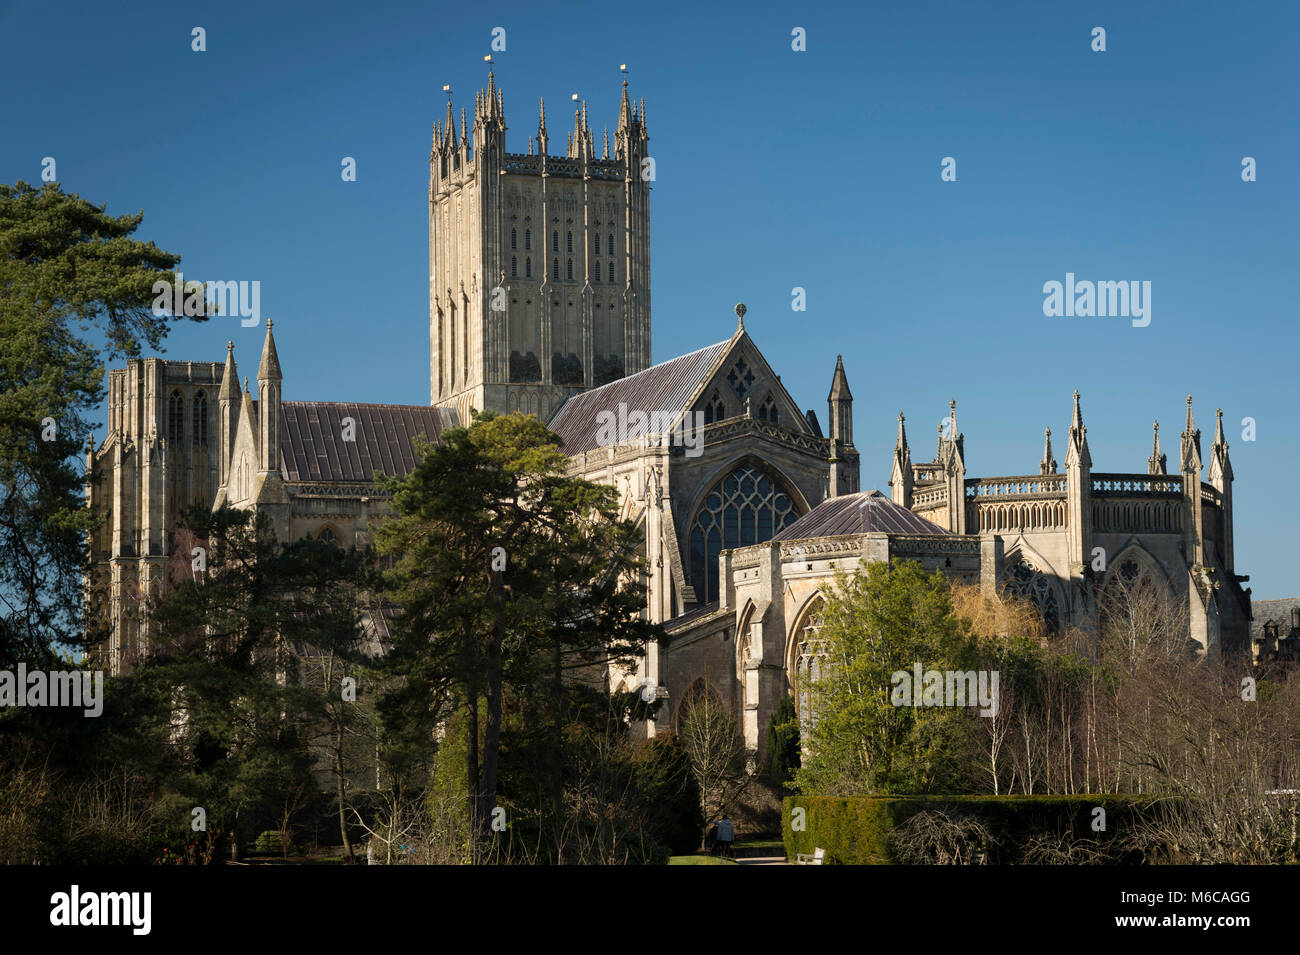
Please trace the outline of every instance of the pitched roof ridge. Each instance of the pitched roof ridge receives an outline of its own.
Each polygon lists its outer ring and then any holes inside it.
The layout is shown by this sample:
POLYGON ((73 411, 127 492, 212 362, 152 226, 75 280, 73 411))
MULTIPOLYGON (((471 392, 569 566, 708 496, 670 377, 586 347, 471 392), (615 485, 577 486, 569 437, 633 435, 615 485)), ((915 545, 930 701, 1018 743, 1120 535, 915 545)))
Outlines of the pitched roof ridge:
POLYGON ((573 400, 597 393, 602 390, 621 383, 630 381, 671 364, 691 357, 714 348, 731 344, 732 339, 729 338, 674 357, 648 367, 631 375, 627 375, 604 384, 587 390, 573 396, 573 400))
POLYGON ((394 408, 400 408, 438 411, 438 407, 433 405, 413 404, 396 404, 365 402, 300 400, 298 401, 282 401, 282 407, 297 406, 332 406, 394 408))

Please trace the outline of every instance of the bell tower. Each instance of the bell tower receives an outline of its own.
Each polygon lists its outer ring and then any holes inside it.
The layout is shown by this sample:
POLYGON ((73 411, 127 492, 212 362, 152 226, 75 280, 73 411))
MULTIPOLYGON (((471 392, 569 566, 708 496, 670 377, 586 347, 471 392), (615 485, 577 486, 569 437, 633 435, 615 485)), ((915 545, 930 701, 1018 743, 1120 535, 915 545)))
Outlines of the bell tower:
POLYGON ((477 92, 472 125, 462 109, 459 132, 449 99, 445 121, 434 126, 430 158, 429 225, 431 404, 455 409, 465 422, 471 409, 532 412, 545 421, 568 396, 645 369, 650 363, 649 186, 653 164, 648 155, 644 104, 633 105, 624 81, 612 155, 608 128, 599 155, 584 102, 576 106, 564 156, 552 155, 544 101, 540 105, 537 131, 522 154, 507 152, 503 95, 490 72, 486 90, 477 92))

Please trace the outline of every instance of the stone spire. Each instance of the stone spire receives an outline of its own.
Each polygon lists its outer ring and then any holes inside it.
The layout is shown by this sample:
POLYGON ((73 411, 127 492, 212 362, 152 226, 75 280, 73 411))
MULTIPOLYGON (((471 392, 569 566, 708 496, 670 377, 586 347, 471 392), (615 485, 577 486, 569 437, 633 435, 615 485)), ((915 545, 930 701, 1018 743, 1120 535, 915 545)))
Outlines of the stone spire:
POLYGON ((447 149, 454 148, 456 143, 456 135, 454 115, 450 96, 447 105, 446 119, 444 126, 444 143, 447 149))
POLYGON ((259 385, 264 380, 272 379, 278 381, 283 380, 272 330, 273 326, 272 320, 268 318, 267 323, 267 332, 258 372, 259 385))
POLYGON ((539 114, 539 123, 537 136, 538 148, 538 154, 546 154, 548 145, 548 136, 547 132, 544 101, 544 97, 540 99, 539 114))
POLYGON ((853 398, 848 383, 841 356, 837 355, 837 361, 833 376, 832 385, 828 395, 829 415, 829 437, 833 440, 838 440, 847 446, 853 446, 852 425, 852 406, 853 398))
POLYGON ((629 100, 628 91, 628 84, 625 78, 622 84, 622 97, 620 106, 619 119, 618 125, 616 129, 617 132, 623 132, 629 129, 632 123, 632 112, 629 100))
POLYGON ((1067 525, 1067 555, 1069 577, 1077 579, 1087 575, 1095 557, 1092 546, 1092 496, 1091 457, 1086 436, 1087 429, 1083 422, 1079 393, 1076 388, 1073 395, 1074 403, 1065 464, 1067 479, 1066 497, 1067 525))
POLYGON ((258 373, 258 386, 259 471, 266 472, 278 471, 280 464, 280 420, 282 375, 272 330, 274 322, 267 320, 267 333, 258 373))
POLYGON ((1067 467, 1077 466, 1090 469, 1092 464, 1086 436, 1087 429, 1082 420, 1080 394, 1076 388, 1073 395, 1074 403, 1071 427, 1070 427, 1066 461, 1067 467))
POLYGON ((1221 409, 1217 409, 1214 442, 1212 446, 1209 479, 1211 484, 1218 486, 1223 482, 1231 482, 1233 478, 1232 469, 1228 454, 1228 447, 1223 430, 1223 414, 1221 409))
POLYGON ((1040 463, 1040 474, 1045 475, 1053 474, 1057 473, 1057 463, 1053 455, 1051 443, 1051 428, 1045 428, 1045 444, 1043 457, 1040 463))
POLYGON ((828 397, 830 401, 843 400, 852 400, 852 395, 849 388, 842 360, 842 355, 837 355, 837 362, 833 377, 832 387, 828 397))
POLYGON ((241 393, 238 378, 236 362, 233 356, 233 341, 227 341, 227 355, 219 395, 220 400, 237 401, 241 393))
POLYGON ((831 452, 829 477, 830 495, 836 496, 857 491, 858 470, 857 453, 853 449, 852 397, 841 356, 838 355, 828 399, 830 452, 831 452))
POLYGON ((912 503, 913 472, 904 423, 904 415, 900 412, 898 419, 898 433, 891 464, 891 475, 889 481, 892 502, 909 509, 912 503))
POLYGON ((218 399, 220 452, 218 462, 219 469, 218 480, 219 486, 223 487, 228 484, 231 462, 231 452, 240 409, 242 405, 240 388, 236 363, 233 354, 233 341, 227 341, 227 355, 218 399))
POLYGON ((1148 475, 1167 475, 1167 456, 1161 451, 1158 421, 1153 421, 1153 449, 1152 454, 1148 459, 1148 475))
POLYGON ((1194 472, 1199 474, 1202 464, 1200 437, 1201 433, 1195 426, 1192 402, 1192 396, 1188 394, 1185 429, 1181 435, 1180 458, 1180 470, 1184 472, 1194 472))
POLYGON ((461 147, 465 147, 468 143, 468 125, 466 121, 466 110, 462 106, 461 129, 459 143, 461 147))

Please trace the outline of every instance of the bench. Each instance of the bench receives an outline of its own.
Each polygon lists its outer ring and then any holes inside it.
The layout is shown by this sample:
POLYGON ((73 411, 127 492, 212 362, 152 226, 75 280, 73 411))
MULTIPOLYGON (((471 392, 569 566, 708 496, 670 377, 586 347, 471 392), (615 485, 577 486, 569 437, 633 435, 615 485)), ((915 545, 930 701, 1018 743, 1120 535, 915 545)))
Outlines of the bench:
POLYGON ((798 853, 796 859, 796 864, 801 865, 823 865, 826 853, 826 849, 818 847, 813 854, 802 853, 798 853))

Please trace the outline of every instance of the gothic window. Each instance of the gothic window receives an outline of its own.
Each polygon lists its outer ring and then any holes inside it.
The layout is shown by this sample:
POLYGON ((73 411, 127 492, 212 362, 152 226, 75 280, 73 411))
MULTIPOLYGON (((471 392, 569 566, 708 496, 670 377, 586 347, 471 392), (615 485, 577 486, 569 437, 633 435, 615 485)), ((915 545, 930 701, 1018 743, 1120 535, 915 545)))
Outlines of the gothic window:
POLYGON ((525 278, 532 278, 531 261, 531 257, 526 257, 525 262, 525 278))
POLYGON ((615 266, 613 261, 611 260, 608 265, 608 281, 612 284, 615 280, 615 266))
POLYGON ((572 281, 573 277, 573 260, 569 259, 567 262, 567 279, 572 281))
POLYGON ((598 255, 600 254, 600 249, 599 234, 594 232, 592 236, 593 242, 593 254, 598 255))
POLYGON ((718 560, 721 551, 767 541, 798 517, 792 499, 765 473, 752 465, 741 465, 717 483, 707 495, 694 521, 689 539, 692 580, 697 597, 701 602, 716 601, 719 593, 718 560))
POLYGON ((817 721, 814 684, 824 677, 826 670, 826 654, 823 640, 819 637, 824 601, 819 596, 805 613, 792 638, 787 671, 793 690, 801 737, 806 738, 817 721))
POLYGON ((705 419, 705 424, 711 424, 726 417, 725 406, 716 388, 712 395, 706 403, 704 411, 705 419))
POLYGON ((517 277, 517 257, 512 256, 511 261, 511 277, 517 277))
POLYGON ((1042 617, 1046 633, 1050 636, 1055 636, 1061 632, 1060 611, 1055 591, 1047 577, 1030 563, 1022 559, 1016 562, 1009 570, 1003 585, 1007 593, 1032 603, 1042 617))
POLYGON ((333 529, 330 525, 324 525, 316 535, 316 540, 327 543, 337 545, 339 544, 338 538, 333 529))
POLYGON ((773 424, 778 424, 778 410, 773 396, 769 393, 765 398, 758 411, 758 415, 759 419, 773 424))
POLYGON ((573 234, 571 231, 567 233, 567 244, 566 249, 567 253, 572 254, 573 252, 573 234))
POLYGON ((531 250, 531 230, 526 228, 525 233, 525 251, 531 250))
POLYGON ((178 390, 174 390, 169 398, 168 411, 168 423, 167 438, 169 442, 180 443, 183 437, 183 423, 184 413, 182 393, 178 390))
POLYGON ((208 439, 207 400, 205 392, 200 391, 195 395, 193 409, 193 442, 195 447, 207 447, 208 439))
POLYGON ((728 375, 727 380, 731 385, 737 396, 743 400, 749 392, 755 378, 745 361, 741 357, 728 375))
POLYGON ((558 281, 560 277, 559 272, 559 262, 558 258, 553 259, 552 278, 554 281, 558 281))
POLYGON ((553 231, 552 242, 552 248, 553 252, 558 253, 559 249, 559 236, 558 231, 553 231))
POLYGON ((614 254, 615 250, 614 237, 612 233, 608 235, 607 249, 610 254, 614 254))
POLYGON ((513 250, 517 249, 517 230, 512 227, 511 234, 511 249, 513 250))
POLYGON ((599 261, 595 262, 592 274, 594 283, 600 283, 600 265, 599 261))

